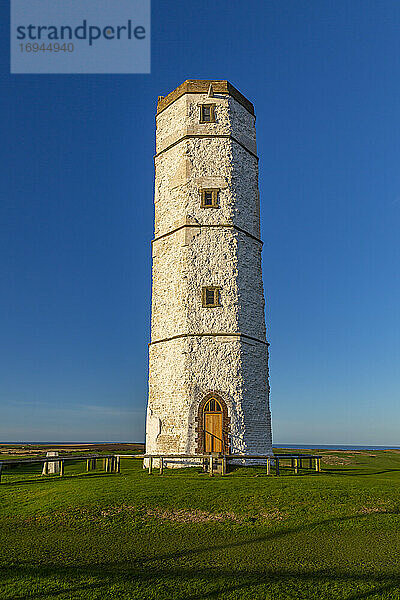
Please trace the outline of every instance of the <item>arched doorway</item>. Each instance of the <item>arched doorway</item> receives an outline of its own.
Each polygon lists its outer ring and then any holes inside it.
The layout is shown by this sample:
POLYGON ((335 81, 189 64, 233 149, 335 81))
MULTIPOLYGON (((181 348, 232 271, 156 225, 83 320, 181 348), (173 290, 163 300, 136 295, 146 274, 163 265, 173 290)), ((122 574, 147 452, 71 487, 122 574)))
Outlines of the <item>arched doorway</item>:
POLYGON ((204 428, 204 449, 206 453, 219 452, 223 452, 223 419, 222 406, 216 398, 210 398, 206 403, 203 410, 204 428))
POLYGON ((229 422, 227 406, 223 400, 218 394, 212 393, 208 393, 203 399, 198 409, 197 426, 197 453, 228 453, 228 438, 229 422))

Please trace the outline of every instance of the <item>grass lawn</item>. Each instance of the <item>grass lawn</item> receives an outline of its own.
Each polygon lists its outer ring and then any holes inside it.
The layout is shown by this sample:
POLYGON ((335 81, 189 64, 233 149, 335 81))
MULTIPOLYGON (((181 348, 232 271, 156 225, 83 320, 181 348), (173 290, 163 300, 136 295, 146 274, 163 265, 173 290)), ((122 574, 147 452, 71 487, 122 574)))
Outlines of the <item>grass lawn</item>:
POLYGON ((400 453, 395 451, 348 452, 325 451, 321 475, 309 470, 298 476, 283 471, 280 477, 266 476, 262 468, 240 468, 224 477, 210 477, 196 469, 168 470, 161 477, 156 470, 151 476, 135 460, 121 460, 121 474, 103 474, 101 470, 85 473, 83 462, 67 463, 65 477, 41 477, 39 465, 14 468, 4 472, 0 489, 0 598, 11 600, 33 598, 54 600, 79 599, 165 600, 237 599, 400 600, 400 453))

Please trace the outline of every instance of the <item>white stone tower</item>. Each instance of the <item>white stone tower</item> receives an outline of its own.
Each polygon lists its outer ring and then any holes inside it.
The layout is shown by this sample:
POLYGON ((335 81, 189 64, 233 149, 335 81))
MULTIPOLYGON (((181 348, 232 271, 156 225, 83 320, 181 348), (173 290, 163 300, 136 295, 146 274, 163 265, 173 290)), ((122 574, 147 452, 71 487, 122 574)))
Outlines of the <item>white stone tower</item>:
POLYGON ((146 452, 153 454, 190 454, 214 452, 256 454, 273 454, 269 400, 268 363, 261 264, 260 209, 254 108, 252 104, 227 81, 188 80, 168 95, 158 99, 155 168, 155 233, 153 243, 153 272, 151 342, 149 346, 149 392, 146 429, 146 452))

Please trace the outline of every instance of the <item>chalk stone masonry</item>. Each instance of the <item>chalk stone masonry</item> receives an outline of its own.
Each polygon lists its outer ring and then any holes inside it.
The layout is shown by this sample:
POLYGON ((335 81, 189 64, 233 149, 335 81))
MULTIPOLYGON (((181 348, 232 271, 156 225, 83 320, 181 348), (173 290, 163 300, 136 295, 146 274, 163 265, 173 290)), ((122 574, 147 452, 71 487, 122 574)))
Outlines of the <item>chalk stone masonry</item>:
POLYGON ((204 452, 203 429, 199 407, 207 394, 221 399, 228 417, 224 417, 224 452, 254 454, 272 454, 271 419, 269 405, 268 362, 261 263, 260 208, 254 108, 251 103, 226 81, 188 80, 167 96, 159 98, 156 121, 155 192, 155 234, 153 242, 153 265, 151 342, 149 346, 149 391, 146 430, 146 452, 153 454, 193 454, 204 452), (220 306, 208 308, 202 306, 202 288, 206 286, 220 286, 220 306), (218 208, 201 208, 201 189, 218 189, 218 208), (200 104, 214 104, 215 122, 200 123, 200 104))
MULTIPOLYGON (((60 463, 61 462, 58 461, 54 462, 48 462, 43 464, 43 468, 42 473, 43 475, 52 474, 59 474, 60 472, 60 463)), ((59 455, 58 451, 47 451, 46 455, 46 459, 48 457, 58 457, 59 455)))

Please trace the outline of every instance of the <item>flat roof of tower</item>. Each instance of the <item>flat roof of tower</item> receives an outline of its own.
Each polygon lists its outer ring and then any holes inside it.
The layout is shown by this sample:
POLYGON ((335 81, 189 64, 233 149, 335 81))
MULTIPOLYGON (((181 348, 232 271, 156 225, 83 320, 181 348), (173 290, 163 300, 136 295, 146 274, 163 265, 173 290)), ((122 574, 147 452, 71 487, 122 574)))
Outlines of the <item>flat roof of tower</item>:
POLYGON ((229 94, 245 107, 254 116, 254 105, 248 100, 231 84, 225 80, 187 80, 167 95, 158 97, 157 110, 157 115, 161 112, 176 100, 185 94, 203 93, 203 94, 208 92, 210 85, 212 85, 213 91, 215 93, 229 94))

